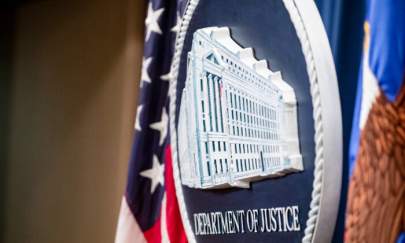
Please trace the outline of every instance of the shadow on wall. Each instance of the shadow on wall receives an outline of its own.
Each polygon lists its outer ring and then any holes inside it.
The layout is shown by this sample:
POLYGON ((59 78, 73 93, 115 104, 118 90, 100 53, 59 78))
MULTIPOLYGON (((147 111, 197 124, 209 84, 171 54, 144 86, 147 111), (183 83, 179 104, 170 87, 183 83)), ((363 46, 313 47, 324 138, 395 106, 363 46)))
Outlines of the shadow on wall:
POLYGON ((8 80, 0 83, 0 104, 1 110, 0 133, 0 189, 5 200, 0 200, 1 212, 0 216, 3 242, 17 243, 28 242, 32 243, 113 242, 121 197, 125 188, 126 172, 132 136, 136 96, 143 48, 143 24, 145 8, 143 1, 129 0, 110 1, 106 0, 76 1, 68 2, 59 0, 45 1, 30 1, 7 13, 9 22, 1 21, 9 31, 7 36, 1 36, 1 42, 9 45, 0 45, 0 80, 8 80))
POLYGON ((7 6, 0 10, 0 84, 0 198, 3 198, 0 201, 0 241, 4 243, 5 215, 5 202, 4 197, 6 194, 6 179, 8 150, 9 148, 8 143, 10 126, 9 122, 10 108, 10 94, 12 75, 12 61, 13 39, 14 15, 15 13, 11 6, 7 6))

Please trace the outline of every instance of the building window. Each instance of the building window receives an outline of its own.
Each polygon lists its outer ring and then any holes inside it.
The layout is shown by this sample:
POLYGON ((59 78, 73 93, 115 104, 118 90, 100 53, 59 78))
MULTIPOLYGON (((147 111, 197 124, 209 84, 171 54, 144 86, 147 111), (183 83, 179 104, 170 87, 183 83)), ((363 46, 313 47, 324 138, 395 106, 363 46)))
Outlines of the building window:
POLYGON ((213 94, 214 112, 215 125, 215 129, 217 129, 214 131, 219 131, 218 126, 218 117, 217 104, 216 106, 217 102, 217 90, 216 90, 217 88, 215 84, 216 81, 217 83, 217 77, 213 77, 215 78, 211 78, 212 82, 213 94))
POLYGON ((204 108, 204 102, 205 101, 201 100, 201 105, 203 114, 205 112, 205 108, 204 110, 205 106, 204 108))
POLYGON ((212 143, 213 152, 215 152, 215 142, 213 140, 212 143))
POLYGON ((208 176, 211 176, 211 171, 209 161, 207 161, 207 168, 208 176))
POLYGON ((224 172, 223 167, 222 159, 220 159, 219 162, 220 163, 221 173, 223 173, 224 172))
POLYGON ((203 79, 200 79, 200 89, 202 93, 203 91, 203 79))
POLYGON ((225 151, 227 150, 226 146, 227 147, 225 142, 223 142, 224 151, 225 151))
POLYGON ((217 160, 214 160, 215 173, 218 174, 217 160))
POLYGON ((220 141, 216 142, 218 143, 218 151, 221 151, 221 145, 220 141))
MULTIPOLYGON (((210 127, 210 131, 213 131, 212 115, 211 106, 211 100, 212 99, 208 98, 208 106, 209 110, 208 115, 209 113, 210 127)), ((209 98, 211 94, 210 85, 210 80, 208 79, 211 79, 211 75, 209 73, 207 80, 207 84, 208 96, 209 98)))
POLYGON ((205 146, 206 154, 210 153, 209 152, 208 150, 209 150, 208 146, 208 142, 205 142, 205 146))
POLYGON ((219 105, 220 119, 221 132, 224 132, 224 128, 223 115, 222 107, 221 92, 220 82, 222 81, 218 80, 217 84, 218 88, 219 102, 218 100, 219 105))
POLYGON ((230 100, 231 108, 235 108, 233 106, 233 96, 231 92, 230 95, 230 100))

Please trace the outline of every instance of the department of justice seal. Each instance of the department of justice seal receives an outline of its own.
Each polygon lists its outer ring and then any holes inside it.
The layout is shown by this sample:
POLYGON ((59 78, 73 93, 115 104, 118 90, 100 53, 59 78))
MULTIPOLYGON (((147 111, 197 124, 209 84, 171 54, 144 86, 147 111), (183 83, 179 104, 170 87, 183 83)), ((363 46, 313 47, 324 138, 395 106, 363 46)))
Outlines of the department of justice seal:
POLYGON ((176 191, 187 237, 190 242, 327 242, 331 240, 337 215, 340 192, 342 155, 342 134, 339 95, 334 65, 325 31, 314 3, 308 0, 248 0, 190 0, 186 8, 176 42, 171 74, 170 93, 170 122, 176 191))

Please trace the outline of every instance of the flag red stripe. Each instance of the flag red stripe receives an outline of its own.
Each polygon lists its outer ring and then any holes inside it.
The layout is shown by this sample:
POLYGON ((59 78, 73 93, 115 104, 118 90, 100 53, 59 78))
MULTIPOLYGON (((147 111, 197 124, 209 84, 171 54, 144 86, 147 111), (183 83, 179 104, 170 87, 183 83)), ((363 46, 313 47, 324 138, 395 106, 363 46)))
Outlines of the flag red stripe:
POLYGON ((166 216, 167 222, 167 228, 170 242, 175 243, 186 243, 187 241, 186 235, 184 229, 178 205, 175 189, 174 179, 173 174, 173 163, 171 155, 171 149, 169 144, 165 151, 165 185, 167 200, 166 216))
POLYGON ((161 223, 160 216, 155 223, 151 228, 144 232, 144 236, 145 238, 148 243, 161 243, 161 223))

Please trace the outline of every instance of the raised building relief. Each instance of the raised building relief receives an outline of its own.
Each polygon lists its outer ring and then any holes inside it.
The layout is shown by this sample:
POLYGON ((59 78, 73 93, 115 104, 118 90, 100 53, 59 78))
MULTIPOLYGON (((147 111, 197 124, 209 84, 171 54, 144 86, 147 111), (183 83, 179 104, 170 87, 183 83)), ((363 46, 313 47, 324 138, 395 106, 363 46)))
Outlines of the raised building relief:
POLYGON ((182 94, 178 130, 179 161, 181 182, 188 187, 205 189, 235 187, 248 188, 252 181, 281 176, 291 172, 298 172, 303 170, 302 157, 300 153, 297 120, 297 102, 293 88, 283 80, 280 72, 274 72, 269 69, 265 60, 257 60, 254 56, 252 48, 242 48, 231 38, 229 29, 225 27, 210 27, 197 30, 194 34, 191 49, 188 53, 187 66, 187 77, 182 94))

